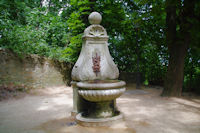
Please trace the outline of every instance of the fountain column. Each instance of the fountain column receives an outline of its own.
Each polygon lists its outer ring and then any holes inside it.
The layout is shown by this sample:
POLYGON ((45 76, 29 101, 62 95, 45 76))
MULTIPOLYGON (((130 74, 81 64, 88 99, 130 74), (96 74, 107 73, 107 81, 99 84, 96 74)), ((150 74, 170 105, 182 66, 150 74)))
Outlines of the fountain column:
POLYGON ((125 82, 123 81, 117 80, 119 76, 119 71, 112 58, 109 52, 108 45, 108 36, 106 30, 100 24, 102 17, 98 12, 92 12, 88 18, 91 25, 85 29, 83 37, 82 36, 83 42, 81 52, 77 61, 73 68, 72 72, 72 76, 73 98, 74 106, 73 111, 77 122, 82 125, 87 126, 101 126, 105 124, 108 124, 118 119, 121 119, 122 117, 121 113, 117 110, 116 103, 116 98, 123 94, 125 90, 125 82))

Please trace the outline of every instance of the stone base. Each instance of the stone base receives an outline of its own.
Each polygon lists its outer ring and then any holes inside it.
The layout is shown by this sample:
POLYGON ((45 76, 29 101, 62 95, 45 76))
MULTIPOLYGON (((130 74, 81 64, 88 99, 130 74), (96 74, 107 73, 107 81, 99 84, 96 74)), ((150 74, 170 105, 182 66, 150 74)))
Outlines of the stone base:
POLYGON ((82 116, 82 113, 78 113, 80 114, 77 114, 75 119, 78 124, 82 126, 95 127, 111 126, 111 125, 122 121, 123 119, 123 114, 120 113, 119 115, 113 117, 107 118, 87 118, 82 116))

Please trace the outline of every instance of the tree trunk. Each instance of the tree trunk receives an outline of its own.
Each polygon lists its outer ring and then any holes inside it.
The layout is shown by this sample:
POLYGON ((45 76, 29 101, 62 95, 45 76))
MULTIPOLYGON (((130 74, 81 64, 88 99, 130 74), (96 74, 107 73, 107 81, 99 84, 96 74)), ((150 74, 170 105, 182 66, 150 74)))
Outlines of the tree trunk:
POLYGON ((178 2, 180 1, 171 0, 167 0, 166 3, 166 8, 167 14, 166 21, 167 25, 166 36, 166 40, 168 47, 170 57, 169 60, 168 69, 164 85, 164 89, 162 95, 163 96, 181 96, 183 82, 184 76, 184 61, 190 41, 190 29, 192 25, 188 20, 189 20, 192 16, 193 18, 195 1, 184 0, 184 7, 180 7, 183 9, 180 9, 181 12, 178 17, 180 18, 180 30, 176 31, 177 22, 176 21, 176 7, 179 3, 178 2))
POLYGON ((187 45, 186 43, 182 44, 178 44, 176 42, 170 52, 170 56, 169 61, 168 70, 165 81, 164 86, 164 90, 162 94, 162 96, 181 96, 183 82, 184 70, 184 58, 186 54, 187 49, 187 45))

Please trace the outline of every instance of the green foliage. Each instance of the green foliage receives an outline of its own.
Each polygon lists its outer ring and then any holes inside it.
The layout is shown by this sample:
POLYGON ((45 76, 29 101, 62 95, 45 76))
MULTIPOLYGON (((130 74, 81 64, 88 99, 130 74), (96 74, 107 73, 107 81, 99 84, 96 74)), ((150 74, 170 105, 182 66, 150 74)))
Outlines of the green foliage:
POLYGON ((83 33, 85 28, 87 23, 88 25, 87 18, 90 12, 88 10, 90 9, 89 6, 90 5, 88 0, 79 1, 77 0, 71 0, 69 3, 69 7, 65 10, 63 11, 62 16, 62 17, 67 19, 68 29, 70 34, 69 39, 68 37, 70 43, 69 43, 68 47, 64 50, 65 58, 68 58, 70 62, 72 62, 74 63, 77 59, 81 49, 82 43, 82 33, 83 33))
MULTIPOLYGON (((165 10, 165 1, 163 0, 111 0, 65 0, 67 1, 52 0, 46 3, 46 5, 39 0, 28 0, 24 1, 12 0, 2 0, 0 3, 0 48, 8 48, 21 55, 26 54, 37 54, 42 56, 46 56, 51 58, 68 62, 75 63, 81 50, 82 42, 82 37, 84 30, 89 24, 87 17, 93 11, 97 11, 101 13, 103 18, 101 25, 103 25, 107 31, 109 36, 109 46, 110 52, 113 57, 115 62, 121 71, 130 72, 137 72, 137 63, 139 67, 139 72, 143 73, 146 83, 162 85, 165 75, 168 63, 168 55, 165 37, 165 19, 166 15, 165 10)), ((186 60, 184 89, 186 89, 192 86, 195 89, 199 80, 199 55, 198 57, 199 49, 200 36, 198 28, 200 28, 199 21, 193 18, 192 22, 195 26, 191 28, 192 38, 191 50, 189 52, 186 60)), ((195 16, 199 16, 200 12, 198 3, 195 7, 196 12, 195 16)))
POLYGON ((48 10, 45 8, 33 8, 33 9, 27 6, 24 10, 23 14, 24 14, 26 20, 26 24, 24 26, 21 22, 21 24, 17 24, 16 21, 8 19, 9 13, 9 12, 3 16, 1 18, 1 35, 0 46, 4 48, 8 48, 21 55, 26 54, 37 54, 48 57, 57 59, 62 60, 68 61, 68 59, 63 57, 65 55, 63 55, 65 48, 69 43, 69 37, 70 33, 67 32, 67 24, 60 16, 45 12, 48 10))
POLYGON ((184 82, 183 91, 191 91, 196 92, 200 94, 199 84, 200 78, 200 59, 199 50, 194 48, 190 48, 188 51, 188 54, 185 61, 184 78, 184 82))
POLYGON ((130 1, 126 1, 122 5, 125 12, 125 20, 120 23, 122 27, 120 27, 117 35, 111 40, 113 45, 110 45, 111 53, 115 59, 121 71, 136 72, 137 70, 137 61, 139 64, 139 71, 143 73, 150 84, 162 84, 165 76, 167 65, 168 54, 167 53, 167 49, 165 45, 165 37, 164 33, 165 27, 165 17, 164 2, 160 1, 136 1, 132 2, 130 1))

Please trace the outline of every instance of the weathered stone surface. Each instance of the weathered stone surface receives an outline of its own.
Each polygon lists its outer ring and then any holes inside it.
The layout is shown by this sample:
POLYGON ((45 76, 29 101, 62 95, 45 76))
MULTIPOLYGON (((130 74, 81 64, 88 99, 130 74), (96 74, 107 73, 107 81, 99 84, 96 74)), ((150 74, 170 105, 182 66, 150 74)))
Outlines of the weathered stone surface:
POLYGON ((107 101, 113 100, 117 98, 122 95, 125 91, 126 90, 125 87, 126 83, 124 81, 114 80, 110 80, 105 81, 96 82, 95 81, 79 82, 75 85, 79 88, 81 88, 78 91, 79 95, 80 95, 85 99, 88 101, 94 102, 107 101))
POLYGON ((97 12, 93 12, 88 16, 90 17, 88 17, 90 24, 100 24, 102 19, 102 16, 97 12))
POLYGON ((76 117, 77 123, 83 126, 92 127, 97 127, 110 126, 115 123, 117 123, 122 122, 123 118, 123 115, 121 114, 118 115, 113 117, 105 118, 98 118, 100 119, 92 118, 88 118, 82 117, 82 114, 78 114, 76 117))
POLYGON ((100 25, 101 20, 101 16, 98 12, 94 12, 89 15, 89 20, 92 25, 85 29, 83 37, 83 43, 82 47, 81 52, 77 61, 73 68, 72 73, 72 79, 76 82, 72 82, 73 88, 73 94, 74 96, 73 101, 75 106, 73 109, 77 111, 76 119, 79 124, 84 125, 88 125, 96 126, 100 125, 104 122, 116 120, 115 118, 121 118, 120 112, 117 110, 116 103, 116 99, 124 93, 126 89, 125 87, 126 83, 124 81, 116 80, 119 76, 119 71, 117 67, 113 61, 108 48, 108 38, 106 30, 100 25))
POLYGON ((84 88, 88 90, 88 89, 97 90, 101 90, 112 89, 116 89, 125 87, 126 83, 124 81, 116 80, 100 80, 98 81, 92 81, 82 82, 78 82, 77 85, 79 88, 84 88))
POLYGON ((117 89, 100 90, 79 90, 78 93, 85 99, 89 101, 94 102, 107 101, 115 99, 122 95, 125 91, 127 89, 123 88, 119 88, 117 89))
POLYGON ((59 62, 35 55, 27 55, 23 57, 20 57, 14 53, 10 51, 1 49, 0 52, 0 85, 7 85, 11 84, 16 85, 24 85, 31 88, 44 88, 49 87, 66 85, 68 81, 69 83, 70 77, 70 72, 71 67, 70 64, 64 63, 59 62))
POLYGON ((72 79, 75 81, 96 80, 97 79, 105 80, 103 79, 117 79, 119 75, 119 71, 117 67, 114 63, 112 58, 109 52, 108 45, 108 38, 106 30, 100 25, 99 26, 100 20, 100 14, 96 13, 92 13, 89 18, 90 22, 91 21, 92 25, 85 29, 83 37, 83 41, 82 48, 80 55, 76 63, 73 68, 72 73, 72 79), (94 65, 94 60, 96 59, 99 58, 99 62, 97 62, 98 67, 94 65), (98 68, 99 66, 99 70, 97 68, 98 68))

